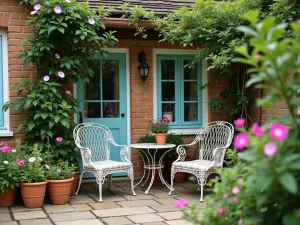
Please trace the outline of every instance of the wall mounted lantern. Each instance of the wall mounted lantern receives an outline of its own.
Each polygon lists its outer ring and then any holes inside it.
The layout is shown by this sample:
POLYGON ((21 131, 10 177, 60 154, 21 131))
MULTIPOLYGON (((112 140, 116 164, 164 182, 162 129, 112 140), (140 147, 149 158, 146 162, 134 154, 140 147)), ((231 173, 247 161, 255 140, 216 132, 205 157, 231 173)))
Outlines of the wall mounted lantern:
POLYGON ((140 77, 141 77, 143 82, 145 82, 147 77, 148 77, 150 68, 151 68, 146 62, 146 55, 144 51, 141 51, 138 55, 138 62, 140 63, 138 67, 137 66, 139 73, 140 77))

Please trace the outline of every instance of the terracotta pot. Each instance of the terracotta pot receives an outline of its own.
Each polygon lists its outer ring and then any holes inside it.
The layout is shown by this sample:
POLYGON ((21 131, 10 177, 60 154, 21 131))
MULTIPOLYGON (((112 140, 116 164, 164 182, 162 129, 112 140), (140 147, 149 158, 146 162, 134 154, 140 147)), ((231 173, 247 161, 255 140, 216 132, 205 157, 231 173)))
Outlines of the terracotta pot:
POLYGON ((21 193, 24 203, 25 207, 30 208, 37 208, 42 206, 43 205, 46 189, 47 180, 42 182, 30 183, 21 183, 21 193))
POLYGON ((76 189, 78 184, 79 172, 75 172, 77 173, 73 173, 75 174, 72 176, 74 179, 72 182, 71 190, 70 195, 71 196, 75 195, 76 189))
POLYGON ((167 133, 155 133, 156 141, 158 145, 164 145, 166 143, 167 133))
POLYGON ((56 205, 60 205, 67 204, 69 199, 72 183, 72 182, 74 179, 72 176, 71 178, 63 180, 48 180, 48 192, 50 199, 51 203, 56 205))
POLYGON ((182 172, 178 172, 175 174, 174 181, 176 183, 180 183, 185 181, 186 179, 186 173, 182 172))
POLYGON ((14 189, 10 187, 7 187, 3 193, 0 190, 0 207, 8 207, 14 205, 16 201, 16 196, 17 192, 16 189, 18 188, 14 188, 14 189))

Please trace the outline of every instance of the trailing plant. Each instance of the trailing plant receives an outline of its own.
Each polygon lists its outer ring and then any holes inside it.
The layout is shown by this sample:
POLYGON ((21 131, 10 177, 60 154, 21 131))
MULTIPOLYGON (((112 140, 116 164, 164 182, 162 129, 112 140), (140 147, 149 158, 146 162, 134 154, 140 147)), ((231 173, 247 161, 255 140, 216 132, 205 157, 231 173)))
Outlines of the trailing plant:
POLYGON ((18 57, 23 60, 25 65, 33 64, 37 71, 37 78, 23 78, 13 86, 13 90, 17 91, 17 97, 14 101, 6 103, 2 109, 7 110, 10 106, 16 111, 24 112, 25 116, 24 120, 19 123, 18 131, 24 129, 27 145, 30 146, 37 142, 43 152, 47 151, 46 144, 47 138, 53 150, 55 159, 59 159, 68 160, 72 163, 76 163, 76 156, 75 147, 72 138, 72 127, 71 116, 76 110, 78 106, 78 100, 75 99, 69 85, 79 80, 88 81, 91 76, 93 76, 93 72, 89 64, 89 59, 97 54, 104 55, 107 53, 102 49, 117 42, 117 39, 113 35, 114 32, 105 32, 105 27, 100 18, 106 15, 99 7, 98 14, 96 10, 90 10, 87 3, 80 4, 72 0, 68 1, 62 0, 26 0, 21 2, 33 7, 28 20, 28 27, 32 29, 32 33, 23 41, 23 48, 18 57))
POLYGON ((300 99, 300 64, 299 60, 300 48, 300 21, 289 23, 276 24, 276 17, 270 17, 260 20, 259 11, 250 11, 244 15, 252 26, 241 26, 237 29, 250 36, 250 44, 239 47, 235 50, 244 57, 234 59, 241 63, 246 63, 252 67, 248 72, 252 75, 246 86, 255 84, 257 88, 266 89, 266 95, 262 98, 257 100, 257 105, 271 108, 276 102, 283 101, 289 109, 282 115, 277 117, 273 117, 272 124, 261 127, 254 123, 248 132, 245 127, 245 123, 236 122, 235 124, 240 133, 234 137, 234 146, 241 150, 245 149, 240 157, 248 164, 238 162, 235 167, 224 169, 221 175, 221 182, 215 181, 214 192, 205 199, 208 207, 204 212, 200 222, 197 217, 199 212, 194 208, 190 211, 185 209, 185 217, 196 224, 205 224, 216 225, 220 224, 257 225, 296 225, 300 224, 300 204, 298 200, 300 196, 300 163, 300 116, 297 111, 300 99), (288 25, 293 36, 281 38, 288 25))

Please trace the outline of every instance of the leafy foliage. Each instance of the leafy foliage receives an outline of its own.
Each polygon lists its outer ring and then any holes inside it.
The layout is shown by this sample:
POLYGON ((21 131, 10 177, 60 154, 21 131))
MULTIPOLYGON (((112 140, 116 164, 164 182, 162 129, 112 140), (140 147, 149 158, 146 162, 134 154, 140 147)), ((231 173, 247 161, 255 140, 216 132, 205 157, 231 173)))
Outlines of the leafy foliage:
POLYGON ((49 180, 61 180, 68 179, 72 177, 75 171, 75 169, 74 165, 69 165, 69 163, 67 162, 59 162, 59 163, 52 165, 50 165, 48 171, 46 171, 46 178, 49 180))

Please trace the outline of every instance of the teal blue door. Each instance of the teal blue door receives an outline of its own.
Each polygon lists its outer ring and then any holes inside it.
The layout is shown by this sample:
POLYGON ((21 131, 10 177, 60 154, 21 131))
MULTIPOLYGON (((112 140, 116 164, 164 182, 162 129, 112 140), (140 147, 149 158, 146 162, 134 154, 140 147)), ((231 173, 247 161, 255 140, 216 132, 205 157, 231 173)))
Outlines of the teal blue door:
MULTIPOLYGON (((116 53, 118 54, 108 54, 107 57, 97 57, 90 60, 90 64, 94 72, 94 75, 87 84, 86 82, 79 81, 77 85, 77 96, 80 101, 79 111, 84 112, 83 122, 94 122, 106 125, 112 132, 114 139, 117 144, 122 144, 127 145, 127 114, 126 77, 126 54, 116 53)), ((111 160, 121 161, 120 156, 120 148, 114 148, 112 145, 111 152, 111 160)), ((124 174, 116 174, 120 176, 124 174)))

